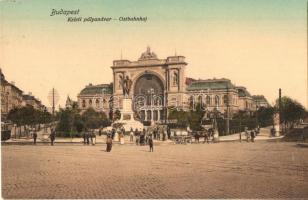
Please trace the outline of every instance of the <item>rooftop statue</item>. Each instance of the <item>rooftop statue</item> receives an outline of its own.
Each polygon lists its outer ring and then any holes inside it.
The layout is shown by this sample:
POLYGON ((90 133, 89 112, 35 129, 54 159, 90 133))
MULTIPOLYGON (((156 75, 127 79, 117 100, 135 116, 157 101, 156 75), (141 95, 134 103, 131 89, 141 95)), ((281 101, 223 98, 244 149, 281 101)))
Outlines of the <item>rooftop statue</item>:
POLYGON ((146 52, 142 53, 140 58, 138 59, 141 60, 156 59, 157 59, 157 55, 153 52, 151 52, 150 48, 148 45, 146 52))

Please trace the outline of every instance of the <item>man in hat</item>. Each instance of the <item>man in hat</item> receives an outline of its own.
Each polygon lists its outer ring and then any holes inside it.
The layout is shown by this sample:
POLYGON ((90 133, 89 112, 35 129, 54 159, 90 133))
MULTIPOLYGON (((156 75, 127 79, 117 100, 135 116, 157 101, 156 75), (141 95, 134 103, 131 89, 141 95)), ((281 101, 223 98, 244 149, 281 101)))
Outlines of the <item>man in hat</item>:
POLYGON ((51 144, 52 147, 54 145, 55 137, 56 133, 55 135, 55 131, 53 127, 51 130, 50 136, 51 144))

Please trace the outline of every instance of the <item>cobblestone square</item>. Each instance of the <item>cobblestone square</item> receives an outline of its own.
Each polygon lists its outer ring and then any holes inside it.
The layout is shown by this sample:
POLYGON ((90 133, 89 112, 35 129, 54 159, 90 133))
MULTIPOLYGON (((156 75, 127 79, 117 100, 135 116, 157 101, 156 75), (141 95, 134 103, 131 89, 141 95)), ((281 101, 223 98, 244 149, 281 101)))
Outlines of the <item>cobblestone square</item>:
POLYGON ((308 148, 292 143, 260 141, 255 143, 237 142, 230 142, 211 144, 195 144, 183 145, 163 144, 155 145, 153 153, 148 152, 148 146, 122 145, 114 145, 111 153, 105 152, 105 145, 90 146, 59 144, 52 146, 41 144, 36 146, 30 145, 2 145, 2 198, 85 198, 89 199, 102 198, 308 198, 308 148))

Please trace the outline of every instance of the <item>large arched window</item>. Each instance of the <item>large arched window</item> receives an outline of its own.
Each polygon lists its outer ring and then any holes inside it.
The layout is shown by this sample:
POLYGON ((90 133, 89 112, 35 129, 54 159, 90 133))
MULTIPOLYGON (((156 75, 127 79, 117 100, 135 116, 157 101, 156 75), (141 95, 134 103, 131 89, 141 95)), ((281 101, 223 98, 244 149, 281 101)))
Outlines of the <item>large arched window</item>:
POLYGON ((103 99, 103 107, 106 107, 106 103, 107 103, 106 99, 103 99))
POLYGON ((99 99, 98 100, 97 98, 95 103, 97 108, 99 108, 99 102, 100 104, 99 99))
POLYGON ((194 98, 195 97, 191 96, 189 98, 189 103, 190 109, 193 109, 194 107, 194 98))
POLYGON ((173 85, 176 86, 177 86, 178 82, 178 73, 176 72, 174 72, 173 77, 173 85))
POLYGON ((203 101, 202 96, 198 96, 198 104, 202 105, 203 101))
POLYGON ((82 100, 82 107, 85 108, 86 106, 86 101, 84 100, 82 100))
POLYGON ((92 106, 92 100, 90 98, 89 102, 89 106, 92 106))
POLYGON ((219 106, 220 102, 219 96, 216 95, 215 98, 215 106, 219 106))
POLYGON ((211 105, 211 98, 212 97, 208 96, 206 98, 206 103, 207 105, 211 105))

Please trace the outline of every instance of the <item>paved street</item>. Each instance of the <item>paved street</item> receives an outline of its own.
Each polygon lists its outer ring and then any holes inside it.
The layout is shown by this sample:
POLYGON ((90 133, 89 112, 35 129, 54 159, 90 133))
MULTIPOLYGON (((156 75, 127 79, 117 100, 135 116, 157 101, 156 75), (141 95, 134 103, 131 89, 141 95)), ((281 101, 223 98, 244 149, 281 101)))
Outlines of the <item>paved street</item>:
POLYGON ((234 142, 211 144, 200 144, 178 145, 162 143, 154 147, 154 153, 150 153, 147 146, 123 145, 114 145, 111 153, 104 152, 105 146, 101 144, 94 146, 72 145, 62 144, 57 146, 39 145, 35 146, 29 145, 2 145, 2 197, 7 198, 136 198, 308 198, 308 147, 300 146, 295 143, 283 143, 272 141, 257 141, 256 143, 234 142))

